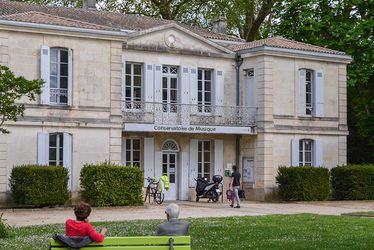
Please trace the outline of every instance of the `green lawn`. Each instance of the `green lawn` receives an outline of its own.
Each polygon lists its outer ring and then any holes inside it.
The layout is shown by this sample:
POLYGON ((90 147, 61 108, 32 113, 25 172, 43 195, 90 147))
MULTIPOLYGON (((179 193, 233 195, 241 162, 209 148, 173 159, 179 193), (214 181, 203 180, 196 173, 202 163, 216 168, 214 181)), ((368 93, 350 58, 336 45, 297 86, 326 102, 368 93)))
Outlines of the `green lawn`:
MULTIPOLYGON (((230 217, 222 218, 190 219, 190 231, 192 238, 192 249, 197 250, 212 249, 216 250, 227 249, 299 249, 374 249, 374 218, 361 218, 345 216, 324 216, 305 214, 303 215, 281 215, 246 217, 230 217)), ((61 223, 52 225, 25 227, 16 229, 16 237, 9 239, 0 239, 0 249, 48 249, 48 240, 53 233, 64 233, 64 227, 61 223)), ((147 221, 131 221, 100 223, 93 223, 98 228, 106 224, 109 230, 107 236, 153 235, 157 224, 161 222, 160 220, 151 220, 147 221)))

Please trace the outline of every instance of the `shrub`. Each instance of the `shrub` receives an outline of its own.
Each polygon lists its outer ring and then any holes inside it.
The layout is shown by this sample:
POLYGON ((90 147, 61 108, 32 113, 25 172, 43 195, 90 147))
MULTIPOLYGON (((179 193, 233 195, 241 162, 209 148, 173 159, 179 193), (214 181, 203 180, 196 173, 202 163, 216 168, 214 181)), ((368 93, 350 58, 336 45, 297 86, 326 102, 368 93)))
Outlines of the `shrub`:
POLYGON ((69 199, 68 186, 68 180, 69 178, 67 169, 61 166, 49 166, 27 165, 13 167, 10 178, 10 186, 13 198, 16 203, 23 205, 27 205, 39 207, 45 206, 62 205, 69 199))
POLYGON ((331 170, 331 183, 333 192, 332 193, 334 199, 341 200, 374 200, 374 165, 348 165, 346 166, 337 166, 331 170))
POLYGON ((301 200, 305 201, 318 200, 324 200, 328 198, 330 192, 329 179, 329 171, 327 168, 317 167, 280 167, 278 170, 278 176, 276 177, 276 181, 279 185, 279 194, 282 199, 287 200, 301 200))
POLYGON ((12 229, 5 221, 2 217, 3 217, 3 213, 1 213, 0 216, 0 238, 7 238, 11 236, 13 236, 12 229))
POLYGON ((88 164, 83 167, 80 174, 80 180, 82 189, 81 194, 84 199, 93 205, 98 206, 112 206, 135 205, 139 205, 143 204, 142 198, 143 176, 143 172, 137 167, 133 167, 114 165, 106 162, 101 164, 88 164))

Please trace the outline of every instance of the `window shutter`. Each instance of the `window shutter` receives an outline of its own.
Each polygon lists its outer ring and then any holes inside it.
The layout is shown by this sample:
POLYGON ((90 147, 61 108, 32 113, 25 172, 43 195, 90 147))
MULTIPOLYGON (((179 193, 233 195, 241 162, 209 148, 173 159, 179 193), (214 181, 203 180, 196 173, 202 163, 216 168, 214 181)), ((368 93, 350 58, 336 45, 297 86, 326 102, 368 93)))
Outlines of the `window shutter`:
POLYGON ((291 166, 299 166, 299 140, 297 139, 292 139, 291 142, 291 166))
POLYGON ((195 187, 196 183, 195 179, 197 178, 197 174, 198 156, 198 140, 194 139, 191 139, 190 142, 190 150, 189 155, 190 153, 189 176, 189 186, 191 187, 195 187))
POLYGON ((69 180, 68 185, 70 191, 72 188, 72 146, 72 135, 67 133, 63 133, 63 165, 66 169, 67 168, 69 175, 69 180))
POLYGON ((49 91, 50 85, 50 49, 47 45, 42 45, 41 48, 41 59, 40 66, 41 74, 41 78, 44 82, 42 89, 41 98, 41 104, 49 104, 50 96, 50 89, 49 91))
POLYGON ((190 96, 191 112, 193 113, 197 113, 198 94, 197 77, 197 68, 190 68, 190 73, 189 78, 190 84, 189 82, 190 88, 190 96))
POLYGON ((182 178, 180 178, 180 192, 179 196, 180 200, 188 200, 189 193, 188 182, 188 178, 184 178, 187 176, 188 176, 188 172, 189 168, 188 167, 188 163, 189 159, 188 152, 181 152, 181 166, 178 168, 180 169, 182 178))
POLYGON ((154 102, 159 103, 163 102, 162 101, 162 65, 154 65, 154 89, 155 87, 154 92, 155 97, 154 98, 154 102))
POLYGON ((214 164, 214 174, 223 176, 223 157, 224 153, 223 146, 223 140, 215 140, 215 147, 214 164))
POLYGON ((72 102, 73 94, 72 96, 73 90, 73 57, 73 53, 72 49, 69 48, 68 51, 68 105, 71 106, 72 106, 72 102))
POLYGON ((312 165, 319 167, 324 165, 323 156, 323 144, 322 140, 314 140, 314 164, 312 165))
POLYGON ((249 76, 248 78, 247 76, 247 100, 246 105, 250 107, 256 107, 256 103, 255 99, 256 95, 255 93, 256 93, 254 81, 254 77, 253 76, 249 76))
POLYGON ((317 70, 316 72, 315 70, 314 98, 314 115, 317 117, 323 117, 324 115, 324 72, 321 70, 317 70))
MULTIPOLYGON (((155 173, 154 172, 154 162, 155 158, 154 147, 154 138, 144 138, 144 178, 150 177, 154 177, 155 173)), ((146 187, 149 185, 148 184, 147 180, 144 180, 144 186, 146 187)))
POLYGON ((154 93, 154 76, 153 65, 151 64, 145 64, 145 72, 144 77, 145 75, 144 87, 145 85, 144 92, 144 101, 147 102, 152 103, 154 100, 153 91, 154 93))
POLYGON ((181 80, 181 103, 184 104, 189 104, 190 102, 190 93, 189 72, 189 68, 187 67, 182 67, 181 80))
POLYGON ((154 167, 155 178, 159 180, 162 174, 162 152, 158 151, 159 152, 155 152, 154 162, 155 160, 154 167))
POLYGON ((123 61, 122 66, 121 82, 122 90, 122 95, 121 99, 122 103, 122 110, 126 109, 124 102, 125 100, 126 94, 125 96, 126 92, 126 63, 127 62, 123 61))
POLYGON ((49 164, 49 134, 47 133, 38 132, 37 137, 37 164, 39 165, 43 165, 48 166, 49 164))
POLYGON ((299 116, 305 116, 306 114, 306 70, 304 69, 300 69, 299 72, 299 111, 299 116))
POLYGON ((224 87, 224 72, 221 70, 215 70, 214 72, 215 78, 214 76, 215 82, 215 91, 214 95, 215 99, 214 98, 215 102, 216 115, 223 115, 223 106, 224 87), (216 107, 219 106, 221 107, 216 107))

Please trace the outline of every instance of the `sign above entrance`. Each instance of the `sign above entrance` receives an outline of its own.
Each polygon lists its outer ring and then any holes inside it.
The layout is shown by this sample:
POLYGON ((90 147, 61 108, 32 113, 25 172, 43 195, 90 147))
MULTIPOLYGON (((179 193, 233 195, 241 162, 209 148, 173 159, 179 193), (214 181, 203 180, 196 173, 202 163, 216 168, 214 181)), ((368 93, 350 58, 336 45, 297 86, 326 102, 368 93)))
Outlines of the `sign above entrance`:
POLYGON ((162 125, 148 124, 128 123, 124 123, 124 131, 141 132, 162 132, 179 133, 198 133, 221 134, 254 134, 254 127, 239 127, 217 126, 208 126, 190 125, 186 126, 182 125, 162 125))

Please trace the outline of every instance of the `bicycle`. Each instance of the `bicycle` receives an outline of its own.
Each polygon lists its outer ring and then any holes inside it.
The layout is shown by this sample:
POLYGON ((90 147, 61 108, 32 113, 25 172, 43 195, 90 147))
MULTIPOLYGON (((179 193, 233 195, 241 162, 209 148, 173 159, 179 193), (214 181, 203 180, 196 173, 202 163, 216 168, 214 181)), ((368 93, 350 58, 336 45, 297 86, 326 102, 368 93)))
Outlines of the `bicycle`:
POLYGON ((154 178, 149 177, 145 178, 148 182, 149 183, 146 189, 145 197, 144 201, 145 203, 148 197, 149 202, 150 204, 150 200, 152 196, 153 197, 153 201, 157 203, 158 204, 162 204, 164 200, 164 194, 161 190, 160 192, 160 180, 158 181, 153 177, 154 178))

